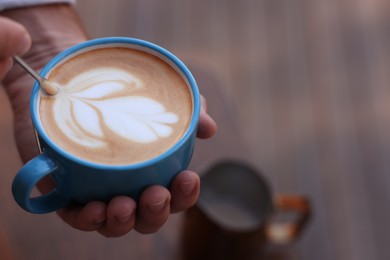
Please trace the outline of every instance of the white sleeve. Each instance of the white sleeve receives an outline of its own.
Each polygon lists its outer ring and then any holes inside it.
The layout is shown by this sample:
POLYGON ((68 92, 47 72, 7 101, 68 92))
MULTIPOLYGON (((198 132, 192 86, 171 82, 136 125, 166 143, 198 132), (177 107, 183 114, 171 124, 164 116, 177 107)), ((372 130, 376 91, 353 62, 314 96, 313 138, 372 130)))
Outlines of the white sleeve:
POLYGON ((37 5, 47 4, 60 3, 72 3, 72 4, 77 0, 0 0, 0 11, 7 9, 22 7, 32 6, 37 5))

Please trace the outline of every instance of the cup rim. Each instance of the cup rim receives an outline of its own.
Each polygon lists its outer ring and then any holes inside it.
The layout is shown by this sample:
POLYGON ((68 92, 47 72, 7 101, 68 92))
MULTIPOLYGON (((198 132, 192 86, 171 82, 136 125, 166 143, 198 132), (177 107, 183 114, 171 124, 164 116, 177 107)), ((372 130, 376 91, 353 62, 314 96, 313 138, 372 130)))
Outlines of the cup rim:
POLYGON ((120 37, 105 37, 90 40, 77 44, 63 51, 50 60, 44 67, 40 73, 41 76, 45 76, 49 71, 64 59, 76 52, 93 46, 115 44, 125 44, 134 45, 151 50, 160 54, 166 58, 175 65, 177 70, 181 71, 189 84, 188 86, 192 93, 193 104, 192 105, 192 116, 186 131, 180 139, 173 146, 163 153, 157 156, 147 160, 131 164, 115 165, 102 164, 82 159, 66 151, 49 138, 42 125, 39 116, 37 102, 39 97, 40 89, 38 82, 35 82, 32 91, 30 102, 30 108, 32 121, 37 135, 40 138, 57 153, 69 160, 88 167, 98 169, 122 170, 137 169, 154 164, 168 157, 180 148, 187 140, 191 138, 192 133, 197 130, 197 124, 200 114, 200 93, 196 82, 192 74, 183 62, 173 54, 167 50, 155 44, 138 38, 120 37))

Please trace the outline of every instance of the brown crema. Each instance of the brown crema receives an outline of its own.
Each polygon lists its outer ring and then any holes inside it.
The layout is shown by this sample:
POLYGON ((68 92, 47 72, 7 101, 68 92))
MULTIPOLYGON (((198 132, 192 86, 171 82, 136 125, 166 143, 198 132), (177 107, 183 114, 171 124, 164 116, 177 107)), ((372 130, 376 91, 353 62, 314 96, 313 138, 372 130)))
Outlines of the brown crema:
POLYGON ((162 154, 174 145, 183 135, 186 131, 192 116, 192 97, 189 88, 178 72, 167 63, 158 57, 143 51, 122 47, 110 47, 100 49, 90 50, 75 56, 55 67, 49 74, 48 79, 58 84, 62 89, 61 93, 54 96, 40 95, 39 108, 39 116, 44 129, 51 140, 67 152, 84 160, 106 165, 127 165, 148 160, 162 154), (158 103, 164 111, 155 115, 142 115, 144 107, 152 106, 143 100, 151 100, 158 103), (144 104, 138 109, 142 112, 138 115, 133 115, 127 112, 127 101, 135 98, 136 102, 144 104), (155 134, 156 138, 152 141, 136 141, 139 135, 144 136, 142 132, 151 133, 147 136, 155 134), (142 127, 131 129, 129 122, 135 122, 142 127), (90 92, 103 94, 88 96, 88 89, 98 89, 90 92), (116 77, 116 70, 125 75, 125 79, 116 77), (114 117, 119 120, 110 125, 114 117), (136 136, 131 140, 127 136, 136 136), (120 114, 115 114, 118 107, 120 114))

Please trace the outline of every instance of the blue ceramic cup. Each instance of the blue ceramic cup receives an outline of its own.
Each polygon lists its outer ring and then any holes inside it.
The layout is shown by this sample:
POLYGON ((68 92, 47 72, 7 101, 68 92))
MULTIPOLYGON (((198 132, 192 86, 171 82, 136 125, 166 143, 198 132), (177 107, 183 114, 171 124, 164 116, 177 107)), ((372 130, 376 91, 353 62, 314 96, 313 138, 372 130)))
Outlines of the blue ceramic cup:
POLYGON ((193 104, 191 121, 186 132, 173 147, 156 157, 146 161, 129 165, 107 165, 90 162, 76 157, 59 147, 49 138, 40 122, 38 104, 41 90, 38 84, 34 85, 30 102, 31 115, 41 153, 22 167, 13 180, 12 188, 13 196, 20 207, 30 212, 40 214, 51 212, 66 207, 74 202, 84 204, 92 200, 107 201, 117 195, 127 195, 137 200, 144 189, 155 184, 168 187, 177 174, 188 167, 191 159, 195 144, 197 124, 200 112, 200 95, 195 80, 185 65, 176 57, 166 50, 154 44, 139 39, 118 37, 111 37, 91 40, 74 46, 64 51, 51 60, 42 71, 40 75, 44 76, 48 73, 60 62, 84 50, 97 47, 103 49, 105 45, 112 47, 116 45, 131 48, 140 49, 162 59, 178 72, 186 83, 192 95, 193 104), (50 175, 55 182, 56 186, 51 192, 37 197, 32 198, 31 194, 38 181, 50 175))

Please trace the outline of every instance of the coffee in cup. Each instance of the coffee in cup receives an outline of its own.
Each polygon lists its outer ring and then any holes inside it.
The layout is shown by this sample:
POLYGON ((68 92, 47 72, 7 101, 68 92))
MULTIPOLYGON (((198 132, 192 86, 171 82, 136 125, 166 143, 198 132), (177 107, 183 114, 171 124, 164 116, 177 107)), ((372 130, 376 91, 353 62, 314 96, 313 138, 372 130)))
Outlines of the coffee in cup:
POLYGON ((50 138, 59 146, 68 152, 79 158, 96 163, 114 165, 125 165, 144 161, 153 158, 166 151, 176 143, 186 131, 192 115, 192 101, 191 94, 186 84, 178 72, 163 60, 142 50, 116 47, 89 50, 74 56, 58 65, 49 73, 48 78, 62 87, 59 94, 52 96, 42 94, 39 103, 39 114, 43 127, 50 138))
POLYGON ((107 201, 116 196, 128 196, 137 201, 144 190, 151 185, 160 185, 168 188, 176 175, 187 168, 191 160, 195 145, 197 126, 200 114, 200 94, 194 78, 186 66, 173 54, 157 45, 143 40, 123 37, 108 37, 88 41, 71 47, 54 57, 41 71, 41 75, 61 86, 61 91, 54 96, 47 96, 36 82, 33 88, 30 103, 31 116, 41 154, 37 156, 21 168, 13 180, 12 191, 16 202, 24 209, 33 213, 48 213, 68 206, 73 203, 85 204, 93 200, 107 201), (31 198, 32 192, 40 180, 49 176, 55 181, 55 189, 44 195, 31 198))

